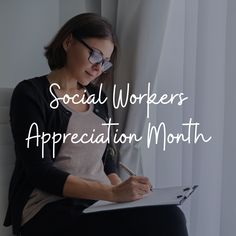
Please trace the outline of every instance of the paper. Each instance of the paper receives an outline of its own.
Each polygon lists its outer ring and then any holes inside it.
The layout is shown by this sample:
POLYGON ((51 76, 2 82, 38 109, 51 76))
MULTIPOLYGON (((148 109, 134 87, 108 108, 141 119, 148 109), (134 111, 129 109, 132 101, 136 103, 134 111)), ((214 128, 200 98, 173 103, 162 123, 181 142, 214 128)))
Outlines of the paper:
POLYGON ((152 193, 151 191, 147 196, 146 196, 142 199, 130 202, 121 203, 117 203, 106 201, 98 201, 94 204, 87 208, 82 212, 87 213, 88 213, 100 211, 115 210, 117 209, 128 208, 146 206, 168 205, 179 205, 183 203, 192 193, 197 187, 197 185, 196 185, 192 187, 186 186, 180 186, 164 188, 154 188, 152 193))

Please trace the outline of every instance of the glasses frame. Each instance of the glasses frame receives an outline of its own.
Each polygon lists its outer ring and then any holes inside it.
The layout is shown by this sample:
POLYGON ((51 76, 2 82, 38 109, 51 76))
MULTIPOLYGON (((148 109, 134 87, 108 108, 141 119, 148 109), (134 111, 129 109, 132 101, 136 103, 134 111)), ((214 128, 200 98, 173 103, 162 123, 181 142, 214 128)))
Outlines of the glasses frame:
POLYGON ((90 54, 88 58, 89 62, 94 65, 95 64, 101 64, 101 68, 103 72, 104 72, 110 69, 113 65, 110 61, 104 58, 103 59, 103 55, 100 51, 93 48, 88 45, 85 41, 81 39, 76 39, 80 42, 86 47, 90 50, 90 54), (92 58, 93 53, 97 53, 101 55, 102 60, 100 62, 94 63, 91 61, 91 56, 92 58), (106 62, 108 66, 109 65, 110 66, 106 69, 105 70, 104 66, 106 62))

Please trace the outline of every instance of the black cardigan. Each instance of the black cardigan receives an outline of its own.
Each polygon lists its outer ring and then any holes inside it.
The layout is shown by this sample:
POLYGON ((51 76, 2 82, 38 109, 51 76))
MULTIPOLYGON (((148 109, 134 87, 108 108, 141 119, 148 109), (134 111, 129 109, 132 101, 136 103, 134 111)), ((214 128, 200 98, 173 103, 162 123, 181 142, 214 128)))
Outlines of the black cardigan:
MULTIPOLYGON (((21 222, 22 211, 32 191, 35 187, 52 194, 63 196, 63 187, 69 173, 58 169, 52 165, 56 158, 52 158, 51 142, 45 145, 44 158, 42 158, 41 139, 37 148, 36 141, 30 139, 30 147, 28 150, 25 139, 28 135, 30 125, 36 121, 39 129, 39 135, 43 132, 50 133, 66 133, 67 126, 71 115, 70 111, 60 104, 58 108, 54 110, 50 108, 50 102, 54 99, 49 90, 50 84, 45 74, 44 76, 34 78, 21 81, 15 88, 11 97, 10 112, 10 121, 15 147, 16 160, 13 174, 11 179, 8 199, 9 203, 4 223, 5 226, 13 225, 13 234, 19 233, 21 222)), ((108 144, 103 156, 105 174, 116 173, 116 166, 114 161, 115 151, 112 145, 108 144)), ((93 113, 95 113, 107 122, 108 116, 107 105, 98 103, 94 105, 93 113)), ((94 94, 98 97, 98 88, 93 85, 88 85, 86 88, 90 94, 94 94)), ((55 147, 55 156, 56 156, 62 143, 62 139, 55 147)), ((103 98, 106 96, 103 93, 103 98)))

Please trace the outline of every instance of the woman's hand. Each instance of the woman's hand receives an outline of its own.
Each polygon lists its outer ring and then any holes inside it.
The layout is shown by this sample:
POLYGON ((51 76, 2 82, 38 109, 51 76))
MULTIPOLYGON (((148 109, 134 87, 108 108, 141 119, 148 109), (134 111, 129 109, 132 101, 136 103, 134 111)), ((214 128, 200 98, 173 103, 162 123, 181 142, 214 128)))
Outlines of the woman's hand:
POLYGON ((112 187, 113 197, 115 202, 124 202, 137 200, 143 198, 144 195, 149 193, 151 188, 151 184, 148 178, 143 176, 131 176, 130 178, 119 184, 112 187))
POLYGON ((121 183, 114 185, 109 184, 109 185, 94 181, 84 179, 77 176, 69 175, 66 180, 63 190, 63 196, 65 197, 80 198, 85 199, 102 200, 116 202, 125 202, 137 200, 143 198, 144 195, 149 193, 151 186, 150 182, 148 178, 143 176, 132 176, 128 179, 121 183))

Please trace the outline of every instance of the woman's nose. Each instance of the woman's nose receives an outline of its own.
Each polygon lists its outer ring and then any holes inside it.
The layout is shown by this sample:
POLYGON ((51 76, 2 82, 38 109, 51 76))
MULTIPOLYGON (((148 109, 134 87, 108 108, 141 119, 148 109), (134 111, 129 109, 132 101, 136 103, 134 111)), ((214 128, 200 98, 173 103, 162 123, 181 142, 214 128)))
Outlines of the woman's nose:
POLYGON ((102 63, 99 63, 92 65, 92 68, 97 71, 102 72, 102 63))

